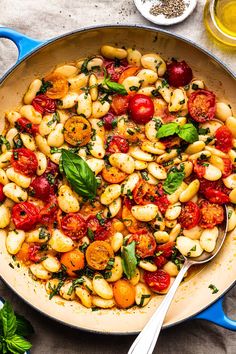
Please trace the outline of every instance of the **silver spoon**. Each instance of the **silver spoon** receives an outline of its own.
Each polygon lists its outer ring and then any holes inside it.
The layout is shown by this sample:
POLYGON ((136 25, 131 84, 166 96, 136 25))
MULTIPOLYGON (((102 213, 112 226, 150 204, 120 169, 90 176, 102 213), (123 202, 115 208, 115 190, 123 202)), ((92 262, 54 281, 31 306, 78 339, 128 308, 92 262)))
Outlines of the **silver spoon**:
POLYGON ((185 261, 181 269, 167 294, 161 304, 152 316, 143 329, 137 337, 133 343, 128 353, 129 354, 152 354, 157 340, 163 324, 165 317, 170 305, 179 285, 188 269, 193 265, 206 263, 213 259, 217 255, 221 248, 224 242, 225 238, 227 234, 228 224, 228 217, 227 208, 225 205, 224 210, 224 215, 225 213, 224 222, 218 227, 219 231, 219 236, 218 236, 215 249, 210 253, 204 251, 201 256, 194 258, 189 258, 184 256, 185 261))

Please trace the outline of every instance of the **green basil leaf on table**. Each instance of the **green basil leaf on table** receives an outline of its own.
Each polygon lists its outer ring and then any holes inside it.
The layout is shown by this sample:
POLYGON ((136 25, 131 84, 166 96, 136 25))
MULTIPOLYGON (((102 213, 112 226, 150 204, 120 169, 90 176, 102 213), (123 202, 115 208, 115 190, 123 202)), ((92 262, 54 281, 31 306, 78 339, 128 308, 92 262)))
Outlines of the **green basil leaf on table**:
POLYGON ((16 330, 16 334, 21 335, 19 336, 27 337, 33 334, 34 332, 34 330, 30 322, 21 315, 20 315, 16 313, 16 323, 17 327, 16 330))
POLYGON ((7 348, 11 353, 18 354, 24 354, 25 352, 26 351, 30 349, 32 345, 31 344, 31 343, 26 340, 22 337, 16 334, 15 334, 10 337, 7 337, 6 341, 7 347, 7 348))
POLYGON ((164 190, 167 194, 171 194, 175 192, 176 191, 183 181, 185 177, 185 173, 182 171, 175 172, 171 171, 167 174, 167 177, 163 184, 163 188, 164 190))
POLYGON ((164 124, 159 128, 159 129, 157 133, 157 138, 162 138, 167 137, 173 135, 177 133, 179 129, 179 125, 177 123, 173 122, 170 123, 164 124))
POLYGON ((186 141, 190 143, 192 143, 198 140, 198 132, 196 128, 193 124, 189 123, 182 126, 177 134, 179 135, 179 137, 186 141))
POLYGON ((95 175, 86 162, 78 155, 62 148, 61 162, 63 170, 73 190, 78 194, 83 197, 91 199, 96 196, 97 186, 97 181, 95 175))
POLYGON ((123 270, 128 279, 131 279, 132 277, 135 273, 137 263, 137 259, 135 253, 135 241, 132 241, 129 245, 125 246, 123 246, 122 255, 121 253, 122 260, 122 264, 123 270))
POLYGON ((3 333, 4 337, 12 336, 15 332, 17 327, 16 321, 16 317, 12 308, 10 304, 6 301, 4 304, 4 305, 0 312, 0 318, 2 323, 3 333))

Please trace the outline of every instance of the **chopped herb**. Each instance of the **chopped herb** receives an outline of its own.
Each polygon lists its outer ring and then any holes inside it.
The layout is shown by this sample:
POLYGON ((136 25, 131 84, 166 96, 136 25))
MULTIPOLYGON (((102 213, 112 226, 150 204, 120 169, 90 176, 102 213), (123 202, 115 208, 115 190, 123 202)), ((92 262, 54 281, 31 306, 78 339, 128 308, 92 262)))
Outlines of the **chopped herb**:
POLYGON ((228 209, 228 218, 230 219, 233 213, 233 211, 228 209))
POLYGON ((14 147, 15 149, 23 147, 23 142, 20 136, 20 134, 17 134, 13 139, 14 147))
POLYGON ((102 120, 101 120, 96 124, 100 127, 102 127, 104 125, 104 121, 102 120))
POLYGON ((117 128, 118 121, 116 117, 111 123, 112 127, 113 130, 116 126, 117 128))
POLYGON ((192 86, 193 91, 194 90, 198 90, 199 88, 199 86, 197 84, 193 83, 192 86))
MULTIPOLYGON (((151 95, 154 97, 158 97, 160 95, 158 90, 159 88, 158 89, 154 89, 151 91, 151 95)), ((161 87, 160 86, 160 88, 161 88, 161 87)))
POLYGON ((19 152, 15 151, 13 153, 14 160, 18 160, 18 153, 19 152))
POLYGON ((62 152, 62 149, 55 147, 51 147, 50 152, 51 154, 60 153, 62 152))
POLYGON ((11 148, 9 141, 4 137, 5 136, 0 135, 0 146, 5 145, 7 150, 10 150, 11 148))
POLYGON ((96 214, 96 218, 97 218, 100 224, 100 225, 104 226, 105 222, 105 220, 106 219, 102 218, 101 213, 103 212, 100 212, 96 214))
POLYGON ((127 129, 127 133, 132 136, 133 135, 136 133, 132 130, 130 129, 127 129))
POLYGON ((196 251, 196 245, 194 245, 190 250, 190 252, 194 251, 192 252, 196 251))
POLYGON ((58 112, 55 112, 53 115, 51 120, 49 122, 48 120, 47 126, 51 127, 50 126, 52 125, 54 125, 52 124, 56 122, 59 123, 60 121, 60 117, 58 112))
POLYGON ((198 134, 201 135, 205 135, 209 133, 210 133, 210 129, 208 128, 199 128, 198 130, 198 134))
POLYGON ((141 297, 140 304, 137 306, 142 307, 144 303, 144 301, 146 298, 150 298, 152 296, 149 294, 143 294, 141 297))
POLYGON ((184 88, 185 91, 188 91, 190 87, 190 85, 185 85, 184 88))
POLYGON ((48 287, 51 292, 50 293, 49 297, 50 301, 55 295, 58 295, 60 290, 64 283, 64 281, 60 280, 56 286, 54 283, 53 288, 50 282, 49 283, 48 287))
POLYGON ((148 173, 147 171, 141 171, 140 173, 143 179, 147 181, 149 180, 148 173))
POLYGON ((209 163, 202 163, 202 166, 208 167, 209 165, 209 163))
POLYGON ((214 139, 214 137, 208 137, 205 142, 206 145, 213 141, 214 139))
POLYGON ((94 233, 92 229, 90 228, 87 229, 87 234, 88 238, 92 241, 94 241, 94 233))
POLYGON ((86 242, 82 244, 79 248, 83 253, 85 252, 88 246, 88 242, 87 244, 86 242))
POLYGON ((129 90, 132 91, 138 91, 139 89, 140 88, 136 86, 133 86, 129 87, 129 90))
POLYGON ((105 269, 107 270, 111 270, 114 266, 115 258, 110 258, 108 262, 107 261, 107 265, 105 269))
POLYGON ((218 292, 220 290, 218 289, 217 288, 215 285, 211 284, 207 287, 212 290, 212 294, 214 294, 218 292))
POLYGON ((92 312, 99 311, 101 309, 98 307, 92 307, 91 310, 92 308, 92 312))
POLYGON ((42 84, 39 91, 38 90, 37 95, 41 94, 45 94, 48 89, 54 86, 52 84, 50 81, 44 81, 44 79, 42 79, 42 84))
POLYGON ((184 99, 179 102, 182 106, 185 102, 185 99, 184 99))
POLYGON ((41 227, 40 230, 39 235, 39 239, 42 239, 49 238, 50 234, 47 230, 46 228, 41 227))

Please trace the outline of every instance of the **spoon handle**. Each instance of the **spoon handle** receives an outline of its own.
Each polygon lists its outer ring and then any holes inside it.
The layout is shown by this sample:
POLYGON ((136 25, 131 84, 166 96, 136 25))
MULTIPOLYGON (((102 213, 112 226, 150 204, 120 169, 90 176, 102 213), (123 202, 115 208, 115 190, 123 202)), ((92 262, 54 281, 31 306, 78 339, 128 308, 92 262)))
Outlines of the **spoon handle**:
POLYGON ((161 304, 158 308, 140 333, 135 340, 129 350, 128 354, 152 354, 157 340, 160 332, 167 312, 177 289, 183 278, 186 272, 191 265, 191 261, 190 263, 187 259, 177 276, 171 287, 161 304))

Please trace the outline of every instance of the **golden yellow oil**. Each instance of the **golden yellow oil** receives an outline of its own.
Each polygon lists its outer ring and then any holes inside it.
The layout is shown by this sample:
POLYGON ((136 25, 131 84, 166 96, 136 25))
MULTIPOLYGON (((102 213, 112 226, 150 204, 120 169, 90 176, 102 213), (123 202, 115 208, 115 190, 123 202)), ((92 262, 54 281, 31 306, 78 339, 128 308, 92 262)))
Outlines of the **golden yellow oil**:
POLYGON ((224 33, 233 37, 236 37, 236 0, 216 0, 214 6, 214 14, 215 20, 217 24, 221 31, 225 32, 224 33))

